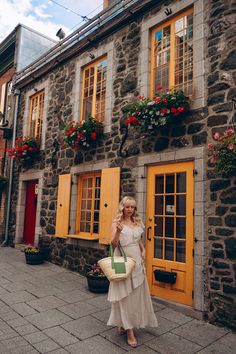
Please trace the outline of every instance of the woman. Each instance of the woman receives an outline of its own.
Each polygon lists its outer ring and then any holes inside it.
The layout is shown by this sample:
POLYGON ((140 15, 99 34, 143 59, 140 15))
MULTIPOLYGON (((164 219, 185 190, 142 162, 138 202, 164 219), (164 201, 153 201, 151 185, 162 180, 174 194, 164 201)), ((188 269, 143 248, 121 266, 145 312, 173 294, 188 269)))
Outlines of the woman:
POLYGON ((144 264, 145 256, 145 249, 141 240, 141 236, 144 230, 144 226, 137 212, 136 204, 135 200, 131 197, 126 196, 121 200, 118 213, 112 224, 111 241, 116 256, 120 251, 116 248, 119 242, 127 255, 135 259, 136 263, 135 267, 131 275, 128 279, 110 283, 108 299, 112 304, 110 317, 107 324, 117 326, 119 334, 125 334, 127 331, 127 344, 134 348, 138 345, 132 328, 157 327, 157 320, 155 315, 153 309, 146 277, 144 264))

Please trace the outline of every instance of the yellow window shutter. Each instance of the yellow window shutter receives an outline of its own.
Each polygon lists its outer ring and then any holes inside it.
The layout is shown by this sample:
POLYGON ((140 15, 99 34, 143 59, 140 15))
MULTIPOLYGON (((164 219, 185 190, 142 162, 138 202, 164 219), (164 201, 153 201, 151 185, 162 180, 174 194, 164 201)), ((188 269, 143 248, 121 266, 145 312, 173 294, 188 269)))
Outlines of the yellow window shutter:
POLYGON ((99 243, 104 244, 108 244, 110 241, 110 235, 112 222, 117 212, 119 204, 120 194, 120 167, 114 168, 102 169, 101 181, 100 202, 100 224, 99 239, 99 243))
POLYGON ((58 194, 57 201, 56 223, 56 229, 55 236, 58 237, 64 237, 68 234, 69 220, 70 203, 71 187, 71 174, 65 174, 59 176, 58 194))

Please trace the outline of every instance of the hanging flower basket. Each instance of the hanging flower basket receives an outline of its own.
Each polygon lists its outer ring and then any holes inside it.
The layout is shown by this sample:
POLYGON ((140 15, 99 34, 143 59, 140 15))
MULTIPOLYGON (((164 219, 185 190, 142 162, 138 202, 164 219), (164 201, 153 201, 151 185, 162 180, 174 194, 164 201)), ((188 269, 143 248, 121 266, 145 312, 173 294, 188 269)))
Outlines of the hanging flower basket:
POLYGON ((70 118, 66 119, 63 125, 64 131, 64 142, 69 146, 79 149, 87 150, 93 147, 96 147, 98 141, 102 138, 103 134, 103 123, 97 121, 94 117, 89 116, 86 121, 76 122, 70 118))
MULTIPOLYGON (((182 90, 177 90, 173 89, 171 90, 167 89, 165 93, 160 92, 160 96, 153 99, 147 98, 140 96, 137 102, 131 106, 128 107, 125 113, 125 118, 124 122, 126 125, 135 126, 143 132, 147 133, 157 129, 180 118, 189 108, 189 99, 182 90)), ((159 87, 160 91, 163 88, 159 87)))
POLYGON ((8 179, 5 177, 1 175, 0 176, 0 192, 5 191, 7 187, 8 183, 8 179))
POLYGON ((23 166, 26 167, 31 166, 34 162, 39 161, 40 157, 40 142, 36 139, 32 137, 26 137, 18 137, 15 142, 15 147, 11 148, 12 149, 7 148, 8 155, 18 162, 22 162, 23 166))
POLYGON ((222 135, 218 132, 214 133, 214 138, 217 143, 215 144, 209 143, 208 146, 209 155, 211 156, 209 161, 212 166, 214 166, 218 174, 223 177, 227 178, 232 176, 236 176, 236 133, 234 129, 228 127, 222 135))

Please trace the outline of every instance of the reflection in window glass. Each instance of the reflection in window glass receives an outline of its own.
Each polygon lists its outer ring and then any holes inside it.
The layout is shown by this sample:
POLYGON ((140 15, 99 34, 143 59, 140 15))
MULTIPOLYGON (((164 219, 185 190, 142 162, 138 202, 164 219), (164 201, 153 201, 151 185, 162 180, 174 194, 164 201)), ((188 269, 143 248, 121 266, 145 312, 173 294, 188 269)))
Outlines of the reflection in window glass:
POLYGON ((160 175, 162 176, 156 176, 155 190, 155 194, 160 194, 164 193, 164 175, 160 175))
POLYGON ((158 238, 154 238, 154 257, 156 258, 163 259, 163 240, 158 238))
POLYGON ((161 236, 162 238, 163 234, 163 218, 161 217, 155 217, 155 223, 154 232, 154 236, 161 236))
POLYGON ((166 178, 166 193, 174 193, 174 189, 175 183, 174 185, 175 180, 175 176, 174 174, 170 174, 168 175, 167 173, 166 178))
POLYGON ((183 173, 177 173, 177 193, 185 193, 186 191, 186 172, 181 172, 183 173))
POLYGON ((186 256, 184 255, 186 254, 185 243, 184 241, 176 241, 176 261, 181 262, 183 262, 184 264, 186 256))
POLYGON ((174 218, 172 217, 166 217, 165 220, 165 236, 168 237, 174 237, 174 218))
POLYGON ((179 238, 183 238, 183 240, 186 236, 186 219, 182 217, 180 218, 176 218, 176 237, 179 238))
POLYGON ((186 215, 186 196, 184 195, 177 195, 176 198, 176 215, 186 215))
POLYGON ((163 196, 155 196, 155 215, 163 215, 163 196))
POLYGON ((170 260, 173 261, 174 259, 174 242, 173 240, 169 240, 165 239, 165 258, 166 260, 170 260))

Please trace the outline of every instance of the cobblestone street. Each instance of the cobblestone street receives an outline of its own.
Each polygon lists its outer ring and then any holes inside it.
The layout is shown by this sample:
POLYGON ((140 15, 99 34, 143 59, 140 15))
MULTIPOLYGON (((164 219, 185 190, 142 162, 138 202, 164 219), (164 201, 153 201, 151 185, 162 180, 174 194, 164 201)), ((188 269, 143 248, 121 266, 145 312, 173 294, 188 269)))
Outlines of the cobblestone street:
POLYGON ((85 278, 77 274, 50 263, 36 266, 30 266, 25 263, 23 252, 12 248, 0 248, 0 354, 22 354, 45 353, 64 354, 69 353, 80 354, 110 354, 131 352, 135 354, 152 354, 156 353, 167 354, 188 354, 193 353, 210 354, 235 354, 236 342, 236 335, 224 328, 217 327, 177 312, 155 301, 154 306, 159 323, 159 328, 153 329, 137 330, 138 347, 132 350, 126 343, 126 337, 118 335, 116 328, 110 328, 106 326, 110 306, 106 299, 107 295, 97 295, 88 291, 85 278))

